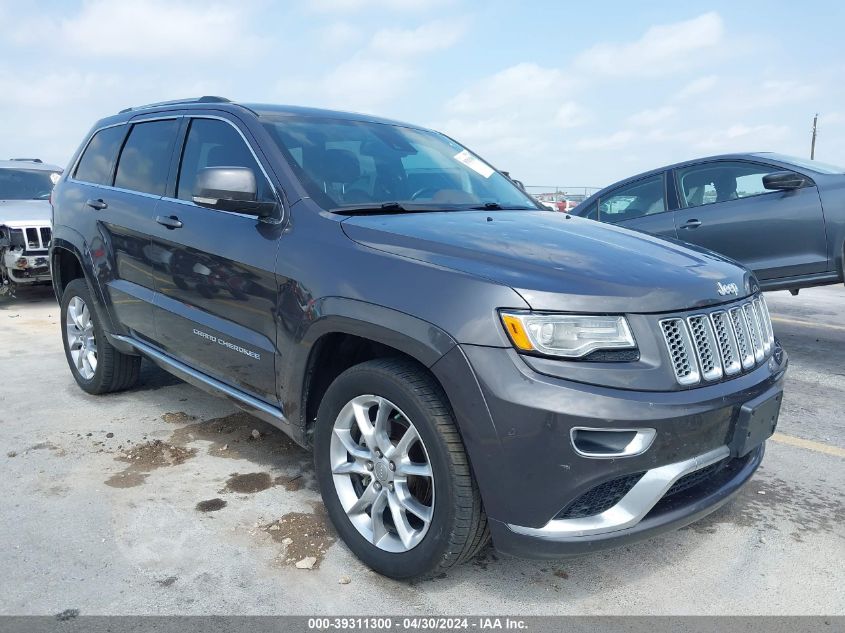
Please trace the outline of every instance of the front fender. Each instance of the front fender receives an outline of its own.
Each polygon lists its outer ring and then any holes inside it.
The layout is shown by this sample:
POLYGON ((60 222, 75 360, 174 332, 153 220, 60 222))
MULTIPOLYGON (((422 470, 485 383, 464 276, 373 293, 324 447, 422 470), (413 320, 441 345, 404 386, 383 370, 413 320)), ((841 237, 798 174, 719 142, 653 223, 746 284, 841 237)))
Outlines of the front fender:
POLYGON ((430 367, 457 345, 456 341, 447 333, 433 324, 399 311, 363 301, 336 297, 330 297, 317 301, 312 313, 317 317, 301 330, 299 340, 292 342, 290 355, 283 360, 280 369, 280 391, 286 416, 291 420, 299 419, 299 424, 304 431, 306 425, 305 414, 306 382, 309 366, 309 361, 318 341, 328 334, 347 334, 370 340, 398 350, 415 359, 426 367, 430 367))

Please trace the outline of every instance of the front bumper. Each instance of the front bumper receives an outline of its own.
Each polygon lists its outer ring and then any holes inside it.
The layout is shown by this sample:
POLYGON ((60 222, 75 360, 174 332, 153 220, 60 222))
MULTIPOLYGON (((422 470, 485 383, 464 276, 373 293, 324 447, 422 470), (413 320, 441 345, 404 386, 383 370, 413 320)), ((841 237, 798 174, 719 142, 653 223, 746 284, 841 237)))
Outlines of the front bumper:
POLYGON ((586 554, 651 538, 659 534, 686 526, 712 513, 736 496, 743 486, 752 476, 762 461, 766 444, 762 444, 745 457, 733 460, 719 473, 682 494, 660 500, 643 516, 621 528, 605 532, 596 532, 577 535, 565 530, 557 533, 554 528, 531 529, 512 526, 490 519, 489 524, 495 546, 499 552, 525 558, 552 559, 586 554))
POLYGON ((51 280, 51 274, 48 255, 46 253, 42 255, 24 255, 17 251, 5 252, 3 263, 10 279, 17 284, 33 283, 51 280))
POLYGON ((729 448, 744 404, 780 394, 787 361, 785 352, 741 376, 712 385, 671 392, 647 392, 601 387, 548 376, 532 370, 512 349, 462 346, 451 351, 432 368, 444 386, 452 404, 477 479, 497 549, 525 556, 558 557, 620 544, 689 523, 719 507, 748 480, 763 458, 762 443, 743 456, 731 458, 729 448), (569 436, 574 426, 601 429, 649 428, 655 431, 654 440, 646 451, 626 457, 600 459, 579 454, 569 436), (628 477, 641 478, 611 506, 593 514, 568 518, 564 511, 602 485, 628 477), (719 472, 680 494, 664 496, 679 479, 718 463, 719 472))

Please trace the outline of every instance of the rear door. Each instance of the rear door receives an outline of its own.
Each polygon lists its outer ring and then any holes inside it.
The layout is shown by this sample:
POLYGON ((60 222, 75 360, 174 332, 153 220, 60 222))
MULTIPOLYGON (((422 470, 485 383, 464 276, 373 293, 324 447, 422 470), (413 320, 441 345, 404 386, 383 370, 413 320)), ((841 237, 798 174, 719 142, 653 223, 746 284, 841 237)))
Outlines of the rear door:
POLYGON ((813 185, 790 191, 770 191, 763 188, 762 177, 785 168, 760 162, 725 160, 707 162, 676 169, 674 173, 681 208, 675 213, 678 237, 683 240, 724 254, 751 268, 760 280, 765 280, 824 272, 828 269, 825 223, 817 188, 813 185))
POLYGON ((623 185, 600 197, 598 201, 598 219, 601 221, 659 236, 675 238, 676 234, 673 212, 668 210, 666 189, 665 174, 661 172, 623 185))
POLYGON ((252 147, 233 118, 198 116, 185 118, 182 146, 174 165, 175 176, 166 197, 157 204, 152 235, 152 249, 156 266, 155 278, 157 291, 155 317, 158 336, 166 352, 203 373, 269 402, 278 403, 275 382, 276 330, 275 312, 277 289, 274 267, 282 227, 248 215, 199 207, 191 201, 198 171, 206 167, 223 166, 247 167, 254 170, 261 200, 275 201, 277 196, 252 147))
POLYGON ((97 276, 115 318, 134 335, 144 339, 155 340, 153 309, 154 282, 149 246, 155 206, 165 189, 178 126, 176 117, 118 125, 100 130, 94 135, 83 153, 72 178, 81 185, 80 213, 94 224, 88 232, 89 249, 97 276))

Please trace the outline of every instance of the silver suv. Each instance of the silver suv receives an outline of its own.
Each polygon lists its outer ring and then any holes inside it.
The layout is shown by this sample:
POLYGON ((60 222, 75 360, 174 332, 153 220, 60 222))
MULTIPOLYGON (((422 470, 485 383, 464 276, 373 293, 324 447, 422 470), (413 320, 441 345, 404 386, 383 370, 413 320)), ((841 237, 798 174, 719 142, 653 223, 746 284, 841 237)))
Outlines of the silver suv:
POLYGON ((43 163, 40 159, 13 159, 0 162, 0 296, 13 293, 15 285, 51 281, 48 252, 51 238, 51 212, 50 197, 52 189, 62 172, 60 167, 43 163))

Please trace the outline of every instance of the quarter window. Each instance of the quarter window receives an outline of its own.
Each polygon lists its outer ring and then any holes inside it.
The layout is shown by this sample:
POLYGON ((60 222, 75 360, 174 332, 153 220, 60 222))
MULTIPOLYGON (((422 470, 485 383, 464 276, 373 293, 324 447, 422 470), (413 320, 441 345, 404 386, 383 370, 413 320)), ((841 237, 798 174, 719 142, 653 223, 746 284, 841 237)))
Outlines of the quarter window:
POLYGON ((770 193, 763 185, 763 176, 782 169, 771 166, 755 163, 743 162, 720 161, 691 166, 677 170, 677 176, 683 207, 694 207, 770 193))
POLYGON ((85 150, 79 162, 74 175, 75 179, 86 182, 105 185, 111 185, 111 179, 113 162, 126 129, 123 125, 103 129, 95 133, 85 150))
POLYGON ((132 129, 120 155, 114 182, 115 187, 162 196, 165 192, 172 151, 175 140, 178 123, 176 119, 169 119, 135 124, 132 129))
POLYGON ((183 151, 177 187, 177 198, 191 201, 198 173, 208 167, 245 167, 251 169, 255 175, 258 190, 256 198, 260 201, 273 201, 272 190, 250 150, 236 129, 226 122, 214 119, 197 118, 192 120, 183 151))
POLYGON ((664 176, 662 173, 626 185, 600 199, 599 210, 599 219, 604 222, 616 223, 658 213, 665 211, 665 197, 664 176))

